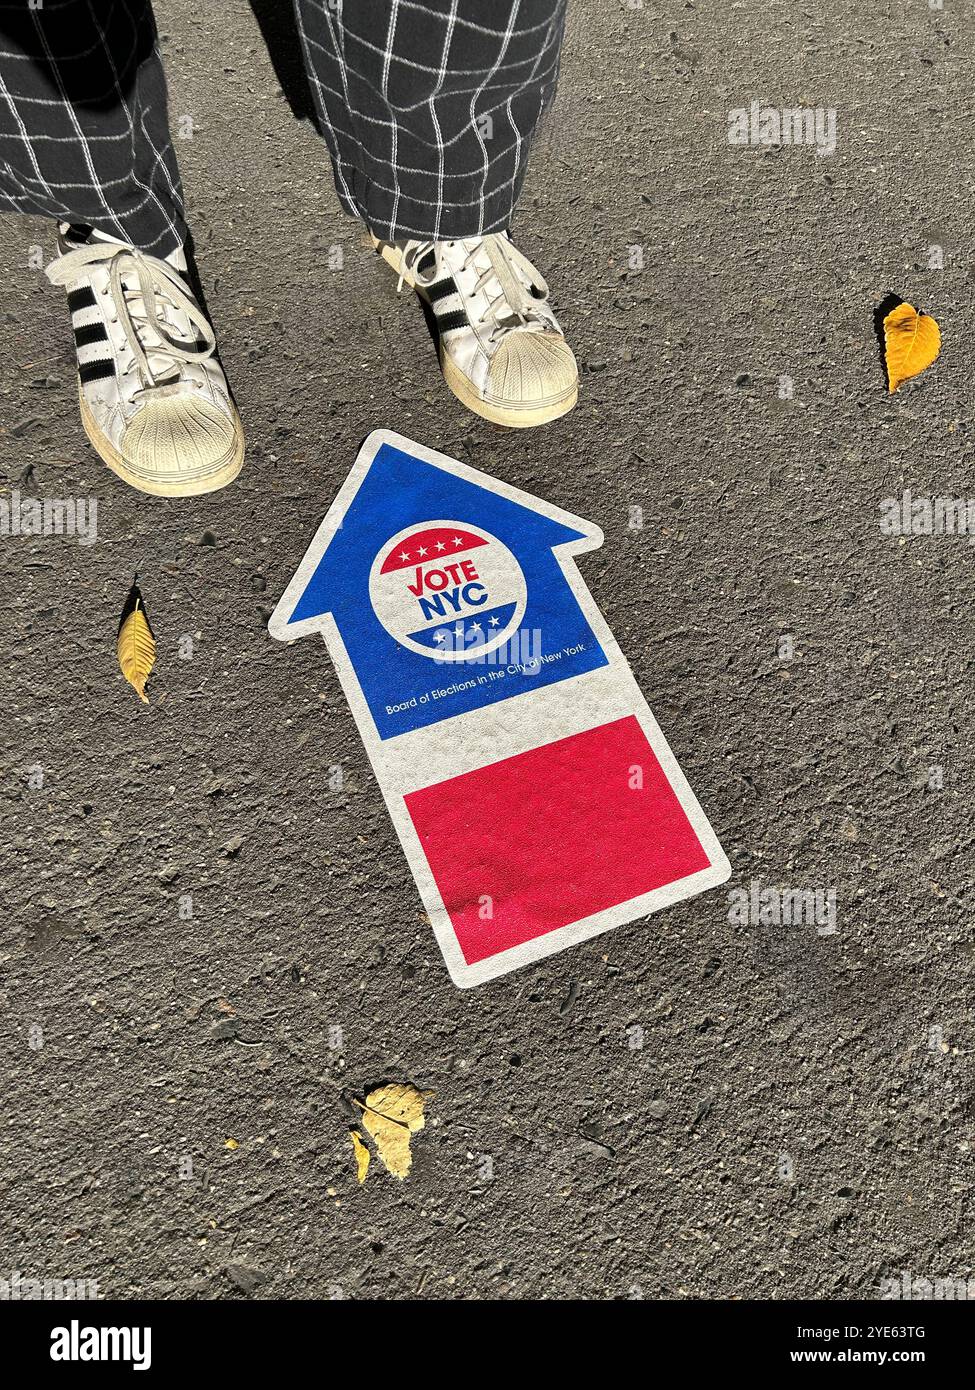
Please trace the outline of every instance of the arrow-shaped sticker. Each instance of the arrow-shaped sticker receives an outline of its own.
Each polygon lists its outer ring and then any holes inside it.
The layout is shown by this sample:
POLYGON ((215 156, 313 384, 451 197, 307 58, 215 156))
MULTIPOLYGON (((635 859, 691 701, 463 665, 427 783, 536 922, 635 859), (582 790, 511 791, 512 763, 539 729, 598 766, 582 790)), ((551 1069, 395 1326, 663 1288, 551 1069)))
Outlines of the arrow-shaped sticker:
POLYGON ((574 557, 603 543, 597 526, 389 431, 371 433, 270 620, 270 634, 283 641, 320 631, 329 649, 452 977, 461 986, 474 985, 726 880, 729 865, 577 568, 574 557))

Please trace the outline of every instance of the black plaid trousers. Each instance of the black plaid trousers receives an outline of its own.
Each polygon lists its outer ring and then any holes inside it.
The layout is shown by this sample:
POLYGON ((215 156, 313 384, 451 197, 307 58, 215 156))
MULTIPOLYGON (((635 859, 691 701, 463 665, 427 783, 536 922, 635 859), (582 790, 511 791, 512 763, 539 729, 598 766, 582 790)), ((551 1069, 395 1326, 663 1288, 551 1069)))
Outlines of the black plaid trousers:
MULTIPOLYGON (((566 0, 294 0, 298 34, 322 132, 328 144, 340 203, 382 239, 453 239, 507 228, 519 193, 534 129, 556 90, 566 0)), ((89 225, 163 256, 186 236, 182 189, 167 118, 165 81, 150 0, 0 0, 0 211, 21 211, 89 225)))

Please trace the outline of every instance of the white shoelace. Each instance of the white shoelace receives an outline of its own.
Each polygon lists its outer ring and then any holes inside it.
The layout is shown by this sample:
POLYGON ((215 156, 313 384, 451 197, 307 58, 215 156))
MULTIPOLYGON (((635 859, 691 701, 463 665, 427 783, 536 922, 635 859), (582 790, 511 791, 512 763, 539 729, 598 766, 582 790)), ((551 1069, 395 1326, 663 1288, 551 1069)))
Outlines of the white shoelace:
MULTIPOLYGON (((537 311, 548 300, 549 288, 545 280, 524 254, 504 235, 496 233, 477 238, 467 239, 452 243, 464 247, 463 271, 475 266, 478 255, 486 256, 488 263, 481 271, 473 287, 472 295, 485 291, 489 306, 476 322, 492 324, 492 335, 504 329, 545 323, 545 318, 537 311), (493 278, 500 288, 492 297, 486 287, 493 278), (531 285, 539 291, 538 295, 531 294, 531 285)), ((407 271, 418 285, 426 287, 435 282, 441 275, 440 243, 429 241, 408 241, 402 252, 403 271, 397 287, 401 290, 407 271), (417 271, 418 264, 430 251, 436 256, 435 264, 427 274, 417 271)))
POLYGON ((65 285, 81 277, 86 267, 102 262, 111 262, 109 288, 115 314, 147 388, 167 384, 180 374, 180 364, 206 360, 214 352, 216 344, 214 332, 203 313, 189 295, 180 273, 167 262, 125 245, 98 241, 66 252, 47 267, 46 273, 51 283, 65 285), (199 346, 174 338, 163 315, 174 310, 184 314, 203 339, 199 346), (163 372, 154 372, 149 363, 149 355, 163 359, 163 372), (160 343, 144 345, 141 335, 147 333, 158 339, 160 343), (127 289, 123 282, 125 276, 135 277, 137 288, 127 289), (129 302, 134 298, 141 298, 141 309, 129 302))

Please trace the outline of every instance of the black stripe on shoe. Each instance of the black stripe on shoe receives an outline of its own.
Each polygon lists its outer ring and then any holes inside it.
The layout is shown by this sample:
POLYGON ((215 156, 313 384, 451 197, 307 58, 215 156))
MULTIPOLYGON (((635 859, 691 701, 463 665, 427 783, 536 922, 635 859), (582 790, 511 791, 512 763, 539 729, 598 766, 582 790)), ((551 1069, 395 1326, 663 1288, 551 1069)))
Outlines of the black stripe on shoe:
POLYGON ((415 269, 423 274, 435 265, 436 261, 436 255, 434 251, 430 249, 416 264, 415 269))
POLYGON ((101 322, 73 329, 77 348, 81 348, 97 342, 105 341, 109 338, 105 328, 101 322))
POLYGON ((69 293, 67 297, 69 310, 72 315, 84 309, 95 307, 97 303, 96 296, 90 286, 84 286, 69 293))
POLYGON ((82 385, 98 380, 115 375, 115 365, 112 359, 98 360, 79 365, 79 377, 82 385))
POLYGON ((444 279, 427 287, 423 287, 423 292, 431 303, 435 303, 446 296, 457 293, 455 281, 449 276, 444 279))
POLYGON ((436 318, 436 327, 441 334, 457 329, 470 327, 470 320, 465 312, 458 310, 436 318))

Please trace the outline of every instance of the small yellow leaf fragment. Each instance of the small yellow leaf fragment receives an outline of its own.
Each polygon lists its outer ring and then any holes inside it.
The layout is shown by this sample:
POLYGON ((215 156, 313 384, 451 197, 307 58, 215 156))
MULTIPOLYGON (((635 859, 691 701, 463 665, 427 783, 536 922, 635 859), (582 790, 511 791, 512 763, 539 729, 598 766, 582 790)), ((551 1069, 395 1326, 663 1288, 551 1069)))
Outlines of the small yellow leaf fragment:
POLYGON ((350 1136, 357 1166, 357 1179, 361 1185, 365 1180, 371 1159, 370 1152, 358 1130, 351 1130, 350 1136))
POLYGON ((230 1150, 235 1150, 240 1146, 237 1140, 233 1138, 228 1138, 225 1142, 225 1147, 230 1150))
POLYGON ((433 1091, 420 1091, 412 1085, 398 1083, 376 1088, 368 1094, 364 1103, 356 1101, 363 1113, 362 1126, 374 1140, 379 1157, 391 1174, 401 1180, 407 1176, 412 1162, 410 1143, 412 1135, 425 1126, 424 1109, 426 1100, 433 1096, 433 1091))
POLYGON ((122 611, 117 637, 117 657, 120 670, 144 703, 150 703, 144 689, 156 659, 156 644, 147 618, 141 593, 134 583, 122 611))
POLYGON ((894 393, 902 384, 921 373, 937 359, 942 344, 939 326, 933 317, 917 310, 906 302, 896 306, 883 320, 885 349, 885 359, 890 393, 894 393))

